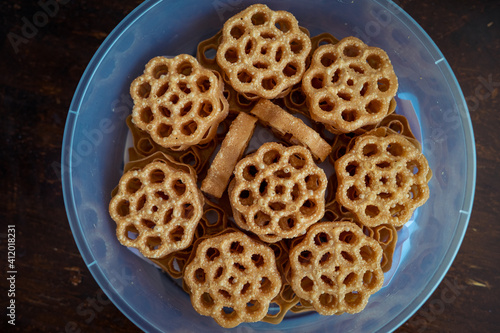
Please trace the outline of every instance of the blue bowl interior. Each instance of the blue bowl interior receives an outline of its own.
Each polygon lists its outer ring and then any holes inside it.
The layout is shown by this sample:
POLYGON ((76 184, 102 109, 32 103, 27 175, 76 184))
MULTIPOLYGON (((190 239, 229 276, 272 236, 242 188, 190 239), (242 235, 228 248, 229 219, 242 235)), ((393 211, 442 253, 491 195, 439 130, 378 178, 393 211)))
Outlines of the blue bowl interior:
MULTIPOLYGON (((195 54, 199 42, 215 34, 229 17, 253 3, 245 0, 223 1, 170 1, 146 1, 129 15, 109 36, 93 58, 79 84, 68 115, 63 145, 62 174, 64 197, 71 228, 83 258, 100 286, 120 310, 143 330, 151 332, 167 331, 191 331, 220 332, 221 328, 210 318, 198 315, 192 308, 188 295, 170 278, 120 245, 115 236, 115 225, 108 213, 110 193, 120 178, 127 130, 125 119, 133 109, 128 87, 132 80, 141 74, 148 60, 159 55, 195 54)), ((369 45, 381 47, 388 53, 399 79, 398 112, 406 114, 419 138, 434 174, 430 184, 430 197, 427 203, 416 211, 414 223, 408 228, 409 238, 403 245, 401 262, 389 285, 371 297, 367 308, 359 314, 327 317, 312 313, 287 315, 279 326, 263 323, 243 324, 232 330, 245 332, 294 330, 304 332, 329 331, 332 326, 341 331, 389 331, 396 328, 415 312, 437 286, 450 266, 464 236, 472 206, 475 181, 475 152, 472 128, 465 102, 457 82, 445 59, 427 35, 406 13, 388 1, 261 1, 273 9, 290 11, 297 17, 299 24, 309 29, 312 36, 326 31, 340 38, 356 35, 369 45)))

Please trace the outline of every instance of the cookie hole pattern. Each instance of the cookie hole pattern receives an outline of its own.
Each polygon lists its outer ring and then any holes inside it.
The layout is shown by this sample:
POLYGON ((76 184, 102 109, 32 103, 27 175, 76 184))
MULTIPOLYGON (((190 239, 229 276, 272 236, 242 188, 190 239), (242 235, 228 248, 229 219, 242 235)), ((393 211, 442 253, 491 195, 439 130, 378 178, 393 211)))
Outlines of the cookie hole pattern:
POLYGON ((328 308, 332 308, 336 306, 337 302, 337 300, 335 296, 327 293, 320 294, 319 301, 321 305, 322 306, 328 308))
POLYGON ((337 69, 334 73, 334 74, 331 79, 331 83, 332 83, 336 84, 335 83, 339 82, 340 78, 340 69, 337 69))
POLYGON ((359 251, 361 257, 364 261, 371 262, 374 260, 375 251, 374 251, 370 246, 366 245, 362 247, 361 247, 359 251))
POLYGON ((344 231, 340 233, 339 237, 339 241, 349 244, 354 244, 357 242, 357 238, 355 234, 351 231, 344 231))
POLYGON ((319 188, 321 184, 320 183, 320 179, 318 175, 314 174, 313 174, 305 177, 306 189, 310 190, 314 190, 313 191, 319 188))
POLYGON ((349 93, 343 92, 338 92, 337 95, 340 99, 347 101, 349 101, 353 98, 352 97, 349 93))
POLYGON ((172 208, 168 210, 167 211, 164 215, 163 224, 166 225, 170 223, 173 219, 173 208, 172 208))
POLYGON ((140 119, 143 123, 147 124, 151 123, 154 119, 154 116, 152 112, 150 107, 144 107, 140 112, 140 119))
POLYGON ((268 227, 270 225, 271 219, 269 215, 260 211, 258 211, 257 214, 254 215, 254 221, 256 225, 262 228, 268 227))
POLYGON ((367 82, 366 81, 363 85, 362 89, 360 91, 360 96, 364 97, 366 94, 369 88, 369 83, 367 82))
POLYGON ((259 193, 261 196, 265 196, 267 193, 268 182, 264 179, 261 183, 259 187, 259 193))
POLYGON ((266 277, 262 277, 261 281, 260 282, 260 286, 259 288, 261 292, 265 294, 269 293, 272 289, 273 285, 271 281, 266 277))
POLYGON ((253 49, 253 42, 252 40, 248 40, 244 50, 247 55, 251 53, 253 49))
POLYGON ((245 27, 241 25, 236 25, 232 27, 230 31, 230 35, 235 39, 237 40, 241 38, 241 37, 245 32, 245 27))
POLYGON ((343 54, 348 57, 356 57, 360 55, 361 51, 359 47, 355 45, 347 45, 343 50, 343 54))
POLYGON ((379 153, 378 146, 375 144, 366 144, 363 148, 363 155, 366 157, 371 157, 376 155, 379 153))
POLYGON ((187 136, 189 136, 196 132, 198 126, 196 122, 192 120, 186 123, 181 126, 181 133, 187 136))
POLYGON ((130 202, 127 200, 123 200, 117 205, 116 210, 118 215, 122 217, 128 216, 130 213, 130 202))
POLYGON ((143 82, 137 89, 137 94, 140 98, 145 99, 149 97, 151 90, 151 86, 149 82, 143 82))
POLYGON ((357 279, 357 275, 354 273, 352 272, 346 276, 343 281, 343 284, 349 287, 355 284, 357 279))
POLYGON ((166 138, 170 136, 172 132, 172 126, 167 124, 166 124, 163 123, 158 126, 157 133, 158 134, 160 138, 166 138))
POLYGON ((145 219, 141 219, 141 225, 142 225, 147 228, 150 229, 154 229, 154 228, 156 225, 153 221, 145 219))
POLYGON ((246 269, 247 268, 243 265, 239 263, 234 263, 233 266, 238 270, 242 272, 244 272, 246 269))
POLYGON ((325 252, 327 253, 323 254, 319 261, 319 264, 323 266, 323 265, 327 264, 330 260, 331 258, 332 260, 332 256, 330 252, 325 252))
POLYGON ((313 290, 314 284, 313 280, 306 276, 302 278, 300 284, 302 289, 306 292, 310 292, 313 290))
POLYGON ((199 108, 199 112, 198 113, 200 117, 204 118, 208 117, 212 114, 213 110, 213 106, 211 102, 207 101, 203 101, 200 106, 199 108))
POLYGON ((201 93, 204 93, 210 90, 211 86, 211 84, 209 78, 206 76, 202 76, 196 81, 196 85, 198 89, 201 93))
POLYGON ((326 112, 330 112, 334 109, 335 105, 333 101, 330 97, 324 97, 326 98, 322 98, 319 102, 319 105, 320 109, 326 112))
POLYGON ((296 223, 296 222, 293 216, 288 216, 290 217, 284 217, 280 218, 279 223, 280 228, 283 230, 287 231, 291 230, 295 227, 296 223))
POLYGON ((347 191, 346 192, 347 198, 352 201, 355 201, 359 199, 360 192, 356 186, 354 185, 350 187, 349 187, 347 191))
POLYGON ((252 262, 255 266, 255 267, 259 268, 263 266, 264 266, 264 259, 262 255, 258 254, 253 254, 251 257, 252 262))
POLYGON ((170 232, 169 237, 172 242, 179 242, 183 239, 184 233, 184 228, 181 226, 177 226, 175 229, 170 232))
POLYGON ((149 250, 152 251, 158 250, 162 243, 161 238, 159 237, 148 237, 146 240, 146 245, 149 250))
POLYGON ((356 308, 357 307, 361 304, 362 298, 360 294, 358 292, 354 291, 353 292, 347 293, 344 298, 346 305, 352 308, 356 308))
POLYGON ((303 215, 308 216, 312 215, 316 212, 317 208, 317 206, 316 204, 313 200, 307 199, 300 208, 299 210, 303 215))
POLYGON ((376 54, 372 54, 367 57, 366 61, 371 68, 376 69, 376 70, 380 68, 382 64, 381 58, 377 55, 376 54))
POLYGON ((240 292, 241 295, 245 295, 250 288, 251 286, 251 284, 247 282, 247 283, 244 284, 240 292))
POLYGON ((330 66, 337 60, 336 56, 332 53, 326 53, 322 55, 320 60, 321 64, 325 67, 329 67, 330 66))
POLYGON ((404 152, 404 151, 403 147, 398 143, 390 143, 387 147, 387 152, 393 156, 397 156, 395 157, 402 156, 404 152))
POLYGON ((289 158, 289 164, 293 166, 292 167, 298 170, 301 170, 306 164, 306 158, 302 155, 297 153, 293 153, 289 158))
POLYGON ((322 74, 319 74, 315 76, 311 79, 311 86, 315 89, 322 89, 324 86, 324 79, 322 74))
POLYGON ((143 209, 146 203, 146 195, 144 195, 140 197, 137 203, 136 210, 137 211, 139 211, 143 209))
POLYGON ((367 205, 365 209, 365 213, 369 218, 373 218, 377 217, 380 213, 380 209, 376 206, 372 205, 367 205))
POLYGON ((258 174, 258 170, 256 166, 254 165, 249 165, 245 167, 243 171, 243 178, 248 181, 252 181, 256 176, 258 174))
POLYGON ((188 220, 192 218, 194 214, 194 207, 193 205, 189 203, 186 203, 182 205, 182 210, 181 217, 188 220))
POLYGON ((321 277, 320 277, 323 283, 327 285, 329 287, 333 287, 334 285, 334 284, 333 280, 328 277, 325 275, 321 275, 321 277))
POLYGON ((291 27, 291 23, 288 20, 284 19, 279 19, 275 22, 275 26, 276 28, 284 33, 288 32, 289 31, 291 27))
POLYGON ((376 286, 378 281, 377 280, 376 276, 370 271, 366 271, 363 276, 363 284, 366 288, 371 289, 372 289, 376 286))
POLYGON ((355 161, 352 161, 351 163, 350 161, 346 167, 346 171, 351 177, 355 175, 356 175, 357 170, 359 166, 359 163, 355 161))
POLYGON ((172 94, 170 97, 170 102, 175 105, 176 104, 177 104, 179 100, 179 96, 176 94, 172 94))
POLYGON ((296 75, 298 70, 298 66, 296 64, 292 63, 288 63, 283 70, 283 74, 287 77, 292 77, 296 75))
POLYGON ((139 233, 138 229, 133 225, 131 224, 125 228, 125 237, 130 240, 132 241, 136 239, 138 237, 139 233))
POLYGON ((241 71, 237 74, 237 76, 238 80, 242 83, 248 83, 252 82, 252 76, 245 70, 241 71))
POLYGON ((213 299, 210 295, 209 293, 205 292, 200 297, 200 303, 207 309, 209 309, 213 307, 215 303, 213 299))
POLYGON ((163 96, 168 90, 169 89, 169 85, 168 82, 166 82, 159 87, 156 92, 156 95, 158 98, 163 96))
POLYGON ((272 90, 276 87, 277 83, 277 81, 275 77, 270 77, 268 78, 264 78, 262 81, 262 87, 266 90, 272 90))
POLYGON ((372 100, 365 106, 365 110, 370 114, 374 114, 378 113, 382 111, 382 102, 378 100, 372 100))
POLYGON ((172 183, 172 187, 177 196, 181 196, 185 193, 186 189, 186 186, 179 178, 172 183))
POLYGON ((247 313, 251 314, 260 310, 261 308, 261 304, 259 301, 255 300, 251 300, 246 304, 246 308, 245 308, 247 313))
POLYGON ((283 49, 284 48, 280 47, 276 50, 275 56, 275 60, 276 62, 280 62, 282 58, 283 54, 283 49))
POLYGON ((303 45, 302 41, 298 40, 299 39, 295 39, 290 42, 290 50, 295 54, 300 54, 303 49, 303 45))
POLYGON ((201 284, 205 283, 206 279, 206 275, 204 270, 202 269, 204 268, 198 268, 194 273, 194 280, 201 284))
POLYGON ((342 251, 341 254, 342 258, 346 261, 350 263, 353 263, 354 261, 354 259, 352 255, 345 251, 342 251))
POLYGON ((364 70, 359 66, 354 64, 350 64, 352 65, 349 65, 349 68, 353 70, 356 73, 360 74, 364 74, 364 70))
POLYGON ((160 64, 156 66, 155 66, 152 71, 152 74, 155 79, 159 79, 163 76, 168 74, 169 70, 167 65, 165 64, 160 64))
POLYGON ((273 211, 281 211, 285 209, 287 205, 280 202, 272 202, 270 203, 269 204, 269 208, 273 211))
POLYGON ((218 291, 224 298, 229 299, 231 298, 231 294, 227 291, 222 289, 218 289, 220 290, 218 291))
POLYGON ((278 163, 281 157, 281 154, 276 150, 272 149, 264 153, 263 158, 263 162, 267 165, 278 163))
POLYGON ((214 281, 215 280, 221 277, 224 271, 223 267, 218 267, 218 268, 215 273, 214 277, 214 281))
POLYGON ((230 48, 228 49, 227 49, 224 55, 225 60, 229 62, 230 63, 236 63, 239 59, 238 53, 236 49, 234 48, 230 48))
POLYGON ((239 197, 240 203, 244 206, 249 206, 253 205, 254 201, 253 194, 248 190, 243 190, 242 192, 241 190, 239 197))
POLYGON ((348 109, 350 110, 346 110, 342 111, 341 116, 344 121, 348 122, 352 122, 356 120, 357 120, 358 116, 357 115, 357 111, 353 109, 348 109))
POLYGON ((213 261, 218 257, 220 256, 220 252, 217 248, 209 247, 206 252, 206 256, 209 261, 213 261))
POLYGON ((317 246, 321 246, 328 243, 330 239, 330 237, 327 233, 323 232, 319 232, 321 233, 316 234, 314 238, 314 242, 317 246))
POLYGON ((191 111, 192 107, 192 102, 189 102, 187 103, 182 107, 180 111, 180 115, 181 117, 185 116, 191 111))
POLYGON ((193 70, 192 64, 190 62, 186 61, 179 64, 177 68, 177 73, 186 76, 186 77, 189 76, 192 74, 193 70))
POLYGON ((306 266, 310 265, 312 262, 312 252, 307 250, 305 250, 300 253, 298 257, 298 261, 301 265, 306 266))
POLYGON ((163 106, 159 106, 159 110, 161 115, 167 118, 170 118, 171 114, 171 112, 167 107, 163 106))
POLYGON ((268 20, 267 14, 266 13, 258 12, 251 17, 251 20, 252 24, 256 26, 265 24, 268 20))
POLYGON ((126 187, 126 191, 130 194, 132 194, 138 191, 142 186, 142 182, 137 178, 132 178, 127 182, 126 187))
POLYGON ((390 82, 387 78, 383 78, 377 81, 377 85, 378 89, 382 92, 385 92, 389 90, 390 86, 390 82))

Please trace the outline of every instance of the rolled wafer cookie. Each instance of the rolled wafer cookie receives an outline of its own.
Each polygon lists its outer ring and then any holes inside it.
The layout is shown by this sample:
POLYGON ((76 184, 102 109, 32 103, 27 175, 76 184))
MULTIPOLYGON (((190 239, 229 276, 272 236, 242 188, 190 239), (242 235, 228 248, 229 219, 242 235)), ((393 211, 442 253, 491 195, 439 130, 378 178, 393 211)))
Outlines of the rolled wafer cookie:
POLYGON ((290 143, 304 146, 308 148, 316 159, 323 162, 330 153, 332 148, 330 144, 321 138, 321 136, 314 130, 308 126, 300 119, 292 115, 277 105, 266 99, 260 99, 250 113, 258 117, 261 122, 275 130, 290 143))
POLYGON ((201 190, 206 193, 211 195, 217 198, 221 197, 227 186, 236 164, 243 154, 251 138, 255 128, 256 118, 244 113, 240 113, 232 123, 227 134, 222 143, 219 151, 212 162, 205 178, 202 183, 201 190))

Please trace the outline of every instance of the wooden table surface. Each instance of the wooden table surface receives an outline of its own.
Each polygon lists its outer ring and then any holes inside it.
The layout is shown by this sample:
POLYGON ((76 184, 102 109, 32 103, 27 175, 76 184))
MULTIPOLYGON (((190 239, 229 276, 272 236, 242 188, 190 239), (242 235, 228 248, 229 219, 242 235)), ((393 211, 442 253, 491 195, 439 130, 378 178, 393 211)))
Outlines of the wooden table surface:
MULTIPOLYGON (((1 142, 6 143, 0 151, 1 167, 0 218, 2 222, 0 233, 1 264, 0 295, 2 332, 13 330, 27 332, 135 332, 139 331, 103 294, 84 263, 74 242, 65 211, 59 175, 54 171, 54 163, 59 163, 65 121, 73 94, 82 74, 95 51, 114 27, 142 1, 136 0, 78 1, 60 0, 56 13, 45 20, 36 1, 8 1, 0 0, 2 46, 0 53, 0 78, 1 142), (16 225, 16 326, 8 325, 6 315, 8 282, 5 276, 7 269, 7 228, 9 224, 16 225), (37 31, 23 30, 23 24, 36 18, 40 26, 37 31)), ((467 233, 456 259, 441 284, 417 313, 399 328, 397 332, 494 332, 500 330, 499 296, 500 270, 500 196, 495 192, 500 186, 498 167, 500 163, 500 107, 498 93, 500 85, 500 2, 496 0, 419 0, 403 0, 398 2, 429 34, 441 50, 454 71, 468 101, 475 133, 477 153, 477 185, 474 206, 467 233), (456 298, 444 298, 446 289, 453 285, 457 288, 456 298)))

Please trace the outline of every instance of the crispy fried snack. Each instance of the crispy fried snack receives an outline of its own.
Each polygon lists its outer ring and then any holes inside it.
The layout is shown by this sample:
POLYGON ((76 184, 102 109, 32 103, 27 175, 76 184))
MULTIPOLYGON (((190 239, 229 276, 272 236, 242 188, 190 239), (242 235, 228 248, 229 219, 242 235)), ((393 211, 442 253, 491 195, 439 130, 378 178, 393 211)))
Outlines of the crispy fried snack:
POLYGON ((223 82, 217 74, 201 66, 195 58, 184 53, 171 59, 164 57, 157 57, 150 60, 145 69, 144 74, 135 79, 131 85, 130 92, 134 102, 132 115, 134 124, 142 130, 147 132, 155 142, 164 147, 176 150, 184 150, 193 145, 206 143, 213 139, 216 134, 218 124, 227 116, 229 107, 227 101, 223 95, 223 82))
POLYGON ((285 11, 272 11, 265 5, 257 4, 249 7, 229 19, 224 25, 222 32, 222 38, 218 48, 216 58, 217 62, 226 74, 232 87, 237 91, 244 94, 250 99, 257 97, 271 99, 284 96, 283 92, 288 92, 292 86, 300 81, 305 71, 305 61, 311 48, 311 43, 307 34, 300 30, 297 21, 293 15, 285 11))

